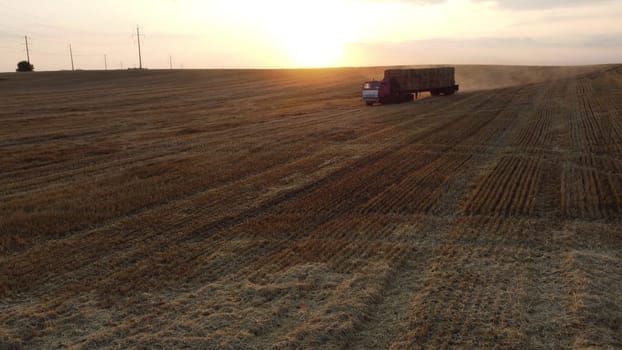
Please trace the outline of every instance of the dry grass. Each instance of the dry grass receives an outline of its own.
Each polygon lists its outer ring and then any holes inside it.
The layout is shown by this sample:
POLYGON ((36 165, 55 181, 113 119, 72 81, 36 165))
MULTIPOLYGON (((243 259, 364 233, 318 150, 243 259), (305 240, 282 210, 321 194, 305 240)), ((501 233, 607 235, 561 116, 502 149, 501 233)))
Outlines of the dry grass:
POLYGON ((358 100, 360 82, 382 75, 382 68, 324 70, 63 72, 0 76, 0 320, 0 348, 210 348, 214 349, 293 348, 622 348, 622 69, 620 65, 584 67, 456 67, 462 93, 451 97, 425 98, 414 103, 368 108, 358 100))

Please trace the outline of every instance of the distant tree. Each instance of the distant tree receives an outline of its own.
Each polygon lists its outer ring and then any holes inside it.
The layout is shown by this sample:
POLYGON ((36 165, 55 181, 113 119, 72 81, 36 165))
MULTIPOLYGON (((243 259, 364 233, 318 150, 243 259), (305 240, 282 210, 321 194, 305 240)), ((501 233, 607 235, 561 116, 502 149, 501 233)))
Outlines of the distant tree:
POLYGON ((16 71, 19 72, 31 72, 34 70, 34 66, 27 61, 21 61, 17 64, 17 68, 16 71))

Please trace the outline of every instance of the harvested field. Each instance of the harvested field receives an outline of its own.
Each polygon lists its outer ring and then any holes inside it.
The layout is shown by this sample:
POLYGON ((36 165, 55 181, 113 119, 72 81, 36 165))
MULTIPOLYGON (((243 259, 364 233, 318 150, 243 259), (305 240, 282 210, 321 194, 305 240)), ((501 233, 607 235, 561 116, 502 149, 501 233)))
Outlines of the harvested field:
POLYGON ((462 92, 450 97, 426 97, 413 103, 368 107, 359 100, 359 85, 370 77, 382 77, 382 68, 315 70, 257 70, 70 72, 0 75, 0 348, 174 348, 245 349, 259 348, 392 349, 421 348, 622 348, 622 65, 559 68, 460 66, 455 69, 462 92))

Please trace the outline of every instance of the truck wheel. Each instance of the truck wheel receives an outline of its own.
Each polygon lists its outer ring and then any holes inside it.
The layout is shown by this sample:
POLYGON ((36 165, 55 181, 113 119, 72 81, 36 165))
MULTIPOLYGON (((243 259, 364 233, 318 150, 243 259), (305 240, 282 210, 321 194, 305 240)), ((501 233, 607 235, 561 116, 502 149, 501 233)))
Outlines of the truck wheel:
POLYGON ((440 91, 436 90, 432 90, 430 91, 432 96, 440 96, 440 91))

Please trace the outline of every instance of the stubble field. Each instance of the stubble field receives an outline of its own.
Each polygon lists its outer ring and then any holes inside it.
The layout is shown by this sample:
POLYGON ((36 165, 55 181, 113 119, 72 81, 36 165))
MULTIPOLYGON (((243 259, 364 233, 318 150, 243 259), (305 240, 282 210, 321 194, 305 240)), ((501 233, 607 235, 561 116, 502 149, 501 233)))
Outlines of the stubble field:
POLYGON ((260 70, 69 72, 0 75, 0 348, 144 348, 273 349, 310 348, 396 349, 417 348, 622 348, 622 65, 582 67, 537 67, 457 66, 456 71, 461 93, 448 97, 426 97, 413 103, 368 107, 358 100, 361 82, 382 75, 383 68, 264 71, 260 70))

